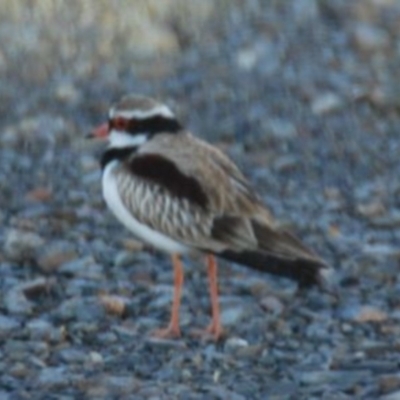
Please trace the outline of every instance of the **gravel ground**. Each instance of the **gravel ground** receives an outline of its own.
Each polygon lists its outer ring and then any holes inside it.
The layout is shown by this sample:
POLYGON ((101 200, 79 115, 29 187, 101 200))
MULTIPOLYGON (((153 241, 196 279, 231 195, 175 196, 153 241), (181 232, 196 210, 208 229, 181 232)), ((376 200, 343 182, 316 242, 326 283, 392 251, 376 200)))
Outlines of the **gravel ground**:
POLYGON ((400 3, 396 0, 201 1, 172 0, 139 2, 111 1, 62 2, 43 0, 32 9, 32 2, 4 0, 0 6, 0 160, 0 400, 37 399, 233 399, 400 399, 400 134, 400 3), (98 158, 101 148, 83 139, 84 133, 104 119, 110 103, 126 92, 144 93, 166 101, 197 134, 222 147, 245 170, 275 215, 334 266, 341 296, 338 301, 315 289, 300 293, 294 283, 221 262, 220 279, 222 318, 228 334, 220 344, 201 342, 190 335, 191 328, 206 325, 210 314, 205 272, 200 260, 187 260, 182 310, 183 339, 176 341, 149 340, 147 333, 168 321, 172 289, 171 262, 163 255, 144 252, 106 209, 101 197, 98 158))

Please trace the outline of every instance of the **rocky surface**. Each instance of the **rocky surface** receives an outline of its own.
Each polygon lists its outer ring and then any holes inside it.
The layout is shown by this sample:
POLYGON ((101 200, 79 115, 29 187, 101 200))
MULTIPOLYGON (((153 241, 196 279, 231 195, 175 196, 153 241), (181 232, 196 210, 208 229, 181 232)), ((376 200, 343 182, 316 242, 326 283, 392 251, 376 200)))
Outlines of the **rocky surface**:
POLYGON ((400 3, 394 0, 265 1, 96 1, 59 3, 45 0, 34 6, 30 2, 5 0, 0 5, 0 113, 0 399, 221 399, 400 399, 400 155, 399 115, 400 95, 400 3), (149 339, 148 333, 168 321, 172 289, 172 272, 168 258, 144 251, 107 211, 100 195, 98 155, 101 148, 82 139, 86 132, 105 118, 108 105, 124 93, 133 91, 164 99, 196 133, 225 149, 242 167, 277 218, 292 229, 333 266, 341 294, 338 301, 318 290, 298 291, 295 284, 224 263, 220 267, 221 309, 227 335, 219 344, 204 342, 191 335, 192 328, 208 324, 209 306, 205 272, 200 260, 187 260, 185 287, 181 312, 183 337, 177 341, 149 339))

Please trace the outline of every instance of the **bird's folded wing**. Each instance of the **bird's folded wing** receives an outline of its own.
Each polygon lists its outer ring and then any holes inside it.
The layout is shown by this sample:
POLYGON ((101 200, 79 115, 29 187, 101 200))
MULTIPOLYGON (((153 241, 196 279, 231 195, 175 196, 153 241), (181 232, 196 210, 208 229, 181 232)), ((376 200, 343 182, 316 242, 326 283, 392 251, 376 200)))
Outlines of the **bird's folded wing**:
POLYGON ((259 250, 288 258, 297 257, 314 257, 302 244, 289 234, 281 231, 275 227, 267 211, 262 205, 249 183, 234 164, 219 150, 189 136, 187 144, 181 143, 181 151, 175 152, 176 147, 160 146, 150 148, 130 159, 116 174, 121 181, 134 180, 141 183, 141 192, 136 201, 132 201, 132 185, 121 183, 119 188, 130 188, 125 193, 122 189, 121 198, 127 208, 137 220, 174 239, 194 248, 216 252, 220 252, 229 249, 236 251, 249 250, 259 250))

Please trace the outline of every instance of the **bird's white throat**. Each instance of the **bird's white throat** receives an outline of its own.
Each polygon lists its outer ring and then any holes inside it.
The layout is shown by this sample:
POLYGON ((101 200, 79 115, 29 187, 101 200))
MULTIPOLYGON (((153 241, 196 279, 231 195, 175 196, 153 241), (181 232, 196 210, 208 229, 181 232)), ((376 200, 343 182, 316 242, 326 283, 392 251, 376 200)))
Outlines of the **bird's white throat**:
POLYGON ((148 135, 144 133, 132 135, 126 132, 111 130, 109 137, 109 146, 115 148, 135 147, 139 146, 144 143, 148 140, 148 135))

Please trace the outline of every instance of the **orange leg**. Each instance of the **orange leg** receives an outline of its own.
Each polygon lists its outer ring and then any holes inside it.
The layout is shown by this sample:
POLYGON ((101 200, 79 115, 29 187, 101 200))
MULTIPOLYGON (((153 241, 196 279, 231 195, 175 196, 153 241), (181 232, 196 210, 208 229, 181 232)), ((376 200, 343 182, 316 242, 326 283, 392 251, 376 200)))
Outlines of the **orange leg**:
POLYGON ((174 269, 174 292, 173 299, 171 316, 169 324, 166 328, 157 330, 153 332, 152 336, 160 338, 173 338, 180 337, 181 333, 179 323, 179 312, 181 299, 181 295, 184 278, 182 264, 179 255, 175 254, 171 256, 174 269))
POLYGON ((212 320, 210 324, 206 329, 207 333, 212 334, 215 340, 217 340, 221 337, 222 333, 222 328, 220 320, 220 313, 218 297, 217 267, 217 263, 215 257, 212 255, 207 255, 207 264, 209 283, 210 296, 211 302, 212 316, 212 320))

